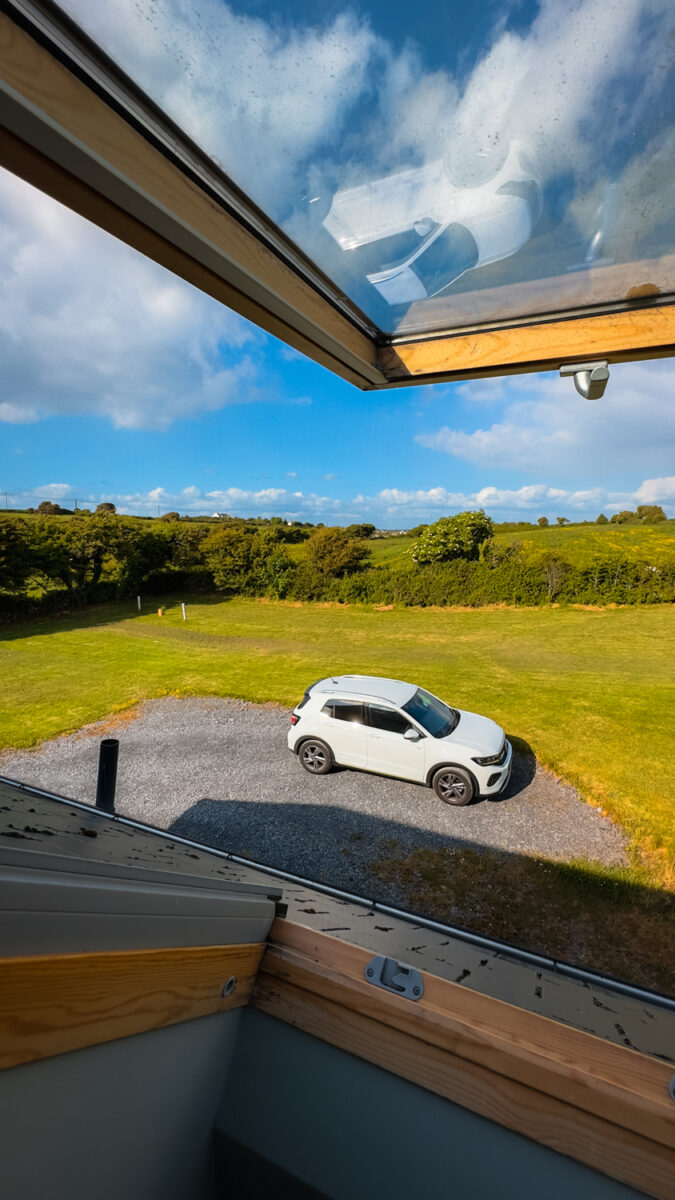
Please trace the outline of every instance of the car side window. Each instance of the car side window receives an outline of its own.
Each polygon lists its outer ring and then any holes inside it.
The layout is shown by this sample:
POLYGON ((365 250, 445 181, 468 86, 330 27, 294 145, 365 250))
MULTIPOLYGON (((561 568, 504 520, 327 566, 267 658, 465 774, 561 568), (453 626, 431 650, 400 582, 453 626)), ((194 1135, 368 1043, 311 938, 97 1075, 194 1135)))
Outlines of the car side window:
POLYGON ((352 701, 346 700, 335 699, 328 702, 324 707, 322 712, 335 719, 343 721, 362 725, 365 724, 364 718, 363 705, 352 701))
POLYGON ((409 721, 400 713, 387 707, 372 704, 367 706, 368 711, 369 725, 373 728, 403 735, 411 726, 409 721))

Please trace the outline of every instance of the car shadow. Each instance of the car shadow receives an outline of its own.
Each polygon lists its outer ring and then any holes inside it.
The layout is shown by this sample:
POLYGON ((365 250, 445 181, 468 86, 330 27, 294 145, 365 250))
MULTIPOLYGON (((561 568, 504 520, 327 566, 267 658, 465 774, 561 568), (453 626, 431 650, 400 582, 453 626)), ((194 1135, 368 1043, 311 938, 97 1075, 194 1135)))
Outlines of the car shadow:
POLYGON ((167 832, 235 855, 258 868, 267 865, 300 879, 310 880, 463 929, 468 933, 491 937, 670 994, 675 986, 671 956, 668 952, 675 918, 675 897, 617 874, 614 878, 578 860, 573 863, 488 845, 474 837, 423 830, 383 816, 359 812, 335 803, 247 801, 203 797, 170 823, 167 832))

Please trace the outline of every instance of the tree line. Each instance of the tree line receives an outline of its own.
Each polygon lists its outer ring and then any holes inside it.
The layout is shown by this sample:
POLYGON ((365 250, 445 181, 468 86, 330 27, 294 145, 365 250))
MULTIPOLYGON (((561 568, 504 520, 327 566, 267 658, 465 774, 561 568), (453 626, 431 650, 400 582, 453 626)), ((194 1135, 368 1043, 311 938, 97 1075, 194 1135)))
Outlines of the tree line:
POLYGON ((420 528, 405 559, 390 565, 373 564, 371 544, 375 529, 371 524, 295 529, 282 522, 263 524, 233 519, 215 526, 174 520, 142 521, 103 510, 91 515, 73 514, 68 521, 56 521, 49 515, 27 520, 20 517, 0 517, 0 619, 7 620, 132 596, 203 592, 311 600, 429 605, 537 604, 551 602, 602 603, 654 603, 675 601, 675 565, 655 566, 610 555, 605 560, 577 568, 554 553, 527 554, 519 544, 495 544, 493 522, 483 511, 467 511, 420 528), (289 550, 299 540, 304 544, 300 555, 289 550))

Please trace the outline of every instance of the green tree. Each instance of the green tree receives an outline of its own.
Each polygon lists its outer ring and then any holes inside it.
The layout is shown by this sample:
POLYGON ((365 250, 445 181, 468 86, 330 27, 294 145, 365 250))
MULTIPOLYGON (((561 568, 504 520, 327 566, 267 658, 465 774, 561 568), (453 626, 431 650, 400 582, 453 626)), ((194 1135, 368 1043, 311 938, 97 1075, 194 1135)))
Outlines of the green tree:
POLYGON ((36 573, 48 580, 60 582, 67 590, 77 605, 84 604, 93 598, 96 586, 101 578, 106 560, 112 560, 115 543, 114 524, 109 516, 101 515, 82 519, 75 516, 71 522, 58 524, 43 520, 36 521, 30 532, 31 550, 36 573))
POLYGON ((165 566, 172 556, 171 540, 164 531, 149 523, 141 525, 133 519, 115 517, 108 519, 110 531, 109 549, 115 560, 119 589, 121 593, 134 592, 141 587, 143 581, 148 574, 165 566))
POLYGON ((596 518, 596 524, 603 525, 609 523, 607 517, 602 513, 596 518))
POLYGON ((22 520, 0 518, 0 589, 12 592, 22 592, 34 568, 28 536, 28 524, 22 520))
POLYGON ((370 560, 371 554, 370 549, 363 544, 363 540, 350 537, 345 529, 335 527, 319 528, 306 542, 306 560, 311 568, 321 574, 336 578, 342 578, 361 570, 370 560))
POLYGON ((636 514, 630 510, 623 510, 612 515, 610 519, 611 523, 619 524, 630 523, 636 520, 636 514))
POLYGON ((645 523, 650 524, 659 523, 666 520, 666 515, 662 507, 658 505, 639 505, 636 510, 636 516, 645 523))
POLYGON ((213 574, 215 586, 220 590, 229 591, 239 590, 244 586, 253 561, 253 531, 242 524, 232 523, 210 534, 203 542, 203 551, 206 562, 213 574))
POLYGON ((186 569, 204 565, 204 543, 211 533, 206 525, 181 523, 174 526, 170 531, 172 550, 171 561, 175 566, 186 569))
POLYGON ((252 557, 248 584, 255 594, 262 594, 281 599, 288 595, 294 566, 284 547, 284 531, 282 527, 274 526, 267 529, 261 529, 256 532, 252 540, 252 557))
POLYGON ((549 521, 547 517, 541 516, 537 521, 537 525, 542 528, 548 527, 549 521))
POLYGON ((413 561, 419 564, 445 562, 457 559, 478 560, 482 546, 491 540, 494 528, 492 520, 482 510, 462 512, 452 517, 441 518, 425 530, 411 550, 413 561))
POLYGON ((98 504, 95 510, 97 514, 116 514, 116 507, 113 503, 107 502, 103 502, 98 504))
POLYGON ((568 518, 561 516, 557 516, 556 521, 558 526, 563 527, 570 524, 568 518))
POLYGON ((359 524, 352 524, 344 528, 345 532, 351 537, 359 539, 366 539, 371 538, 376 531, 375 525, 370 523, 361 523, 359 524))
POLYGON ((176 521, 180 520, 180 514, 175 511, 170 511, 161 515, 160 520, 168 522, 171 521, 176 521))

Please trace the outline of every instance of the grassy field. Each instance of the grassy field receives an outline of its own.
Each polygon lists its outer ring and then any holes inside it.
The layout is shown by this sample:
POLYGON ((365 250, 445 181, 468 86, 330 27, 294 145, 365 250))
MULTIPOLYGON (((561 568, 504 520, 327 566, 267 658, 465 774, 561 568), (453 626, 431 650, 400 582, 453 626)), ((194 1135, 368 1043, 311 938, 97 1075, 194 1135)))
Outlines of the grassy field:
POLYGON ((667 891, 675 884, 675 741, 672 718, 675 707, 675 613, 670 605, 639 609, 497 609, 467 610, 395 609, 248 600, 212 601, 190 601, 185 624, 177 604, 159 618, 155 611, 139 616, 128 603, 9 628, 0 644, 0 747, 27 747, 158 695, 218 695, 293 705, 311 681, 338 670, 380 674, 414 680, 459 706, 488 714, 531 748, 539 760, 622 825, 631 838, 631 867, 619 869, 589 863, 557 864, 529 856, 474 855, 471 850, 426 851, 399 861, 394 848, 373 864, 382 879, 398 879, 411 908, 607 971, 667 990, 675 987, 669 951, 675 909, 667 891))
POLYGON ((374 609, 366 606, 329 606, 248 600, 202 601, 189 604, 189 620, 184 624, 177 606, 160 619, 155 612, 136 616, 130 604, 105 606, 83 614, 11 628, 0 645, 0 746, 25 747, 130 705, 139 699, 165 694, 217 694, 293 705, 310 681, 336 670, 379 674, 415 680, 460 706, 486 713, 529 744, 540 760, 621 823, 661 876, 672 880, 675 869, 674 684, 675 614, 671 606, 593 611, 571 609, 487 610, 374 609))
MULTIPOLYGON (((533 557, 549 552, 554 553, 577 567, 587 566, 600 559, 617 558, 645 561, 651 565, 657 566, 675 561, 675 521, 671 520, 654 525, 582 525, 566 527, 551 526, 547 528, 496 532, 494 542, 498 547, 516 543, 522 545, 527 555, 533 557)), ((374 565, 391 565, 404 560, 415 539, 407 534, 369 541, 374 565)))

